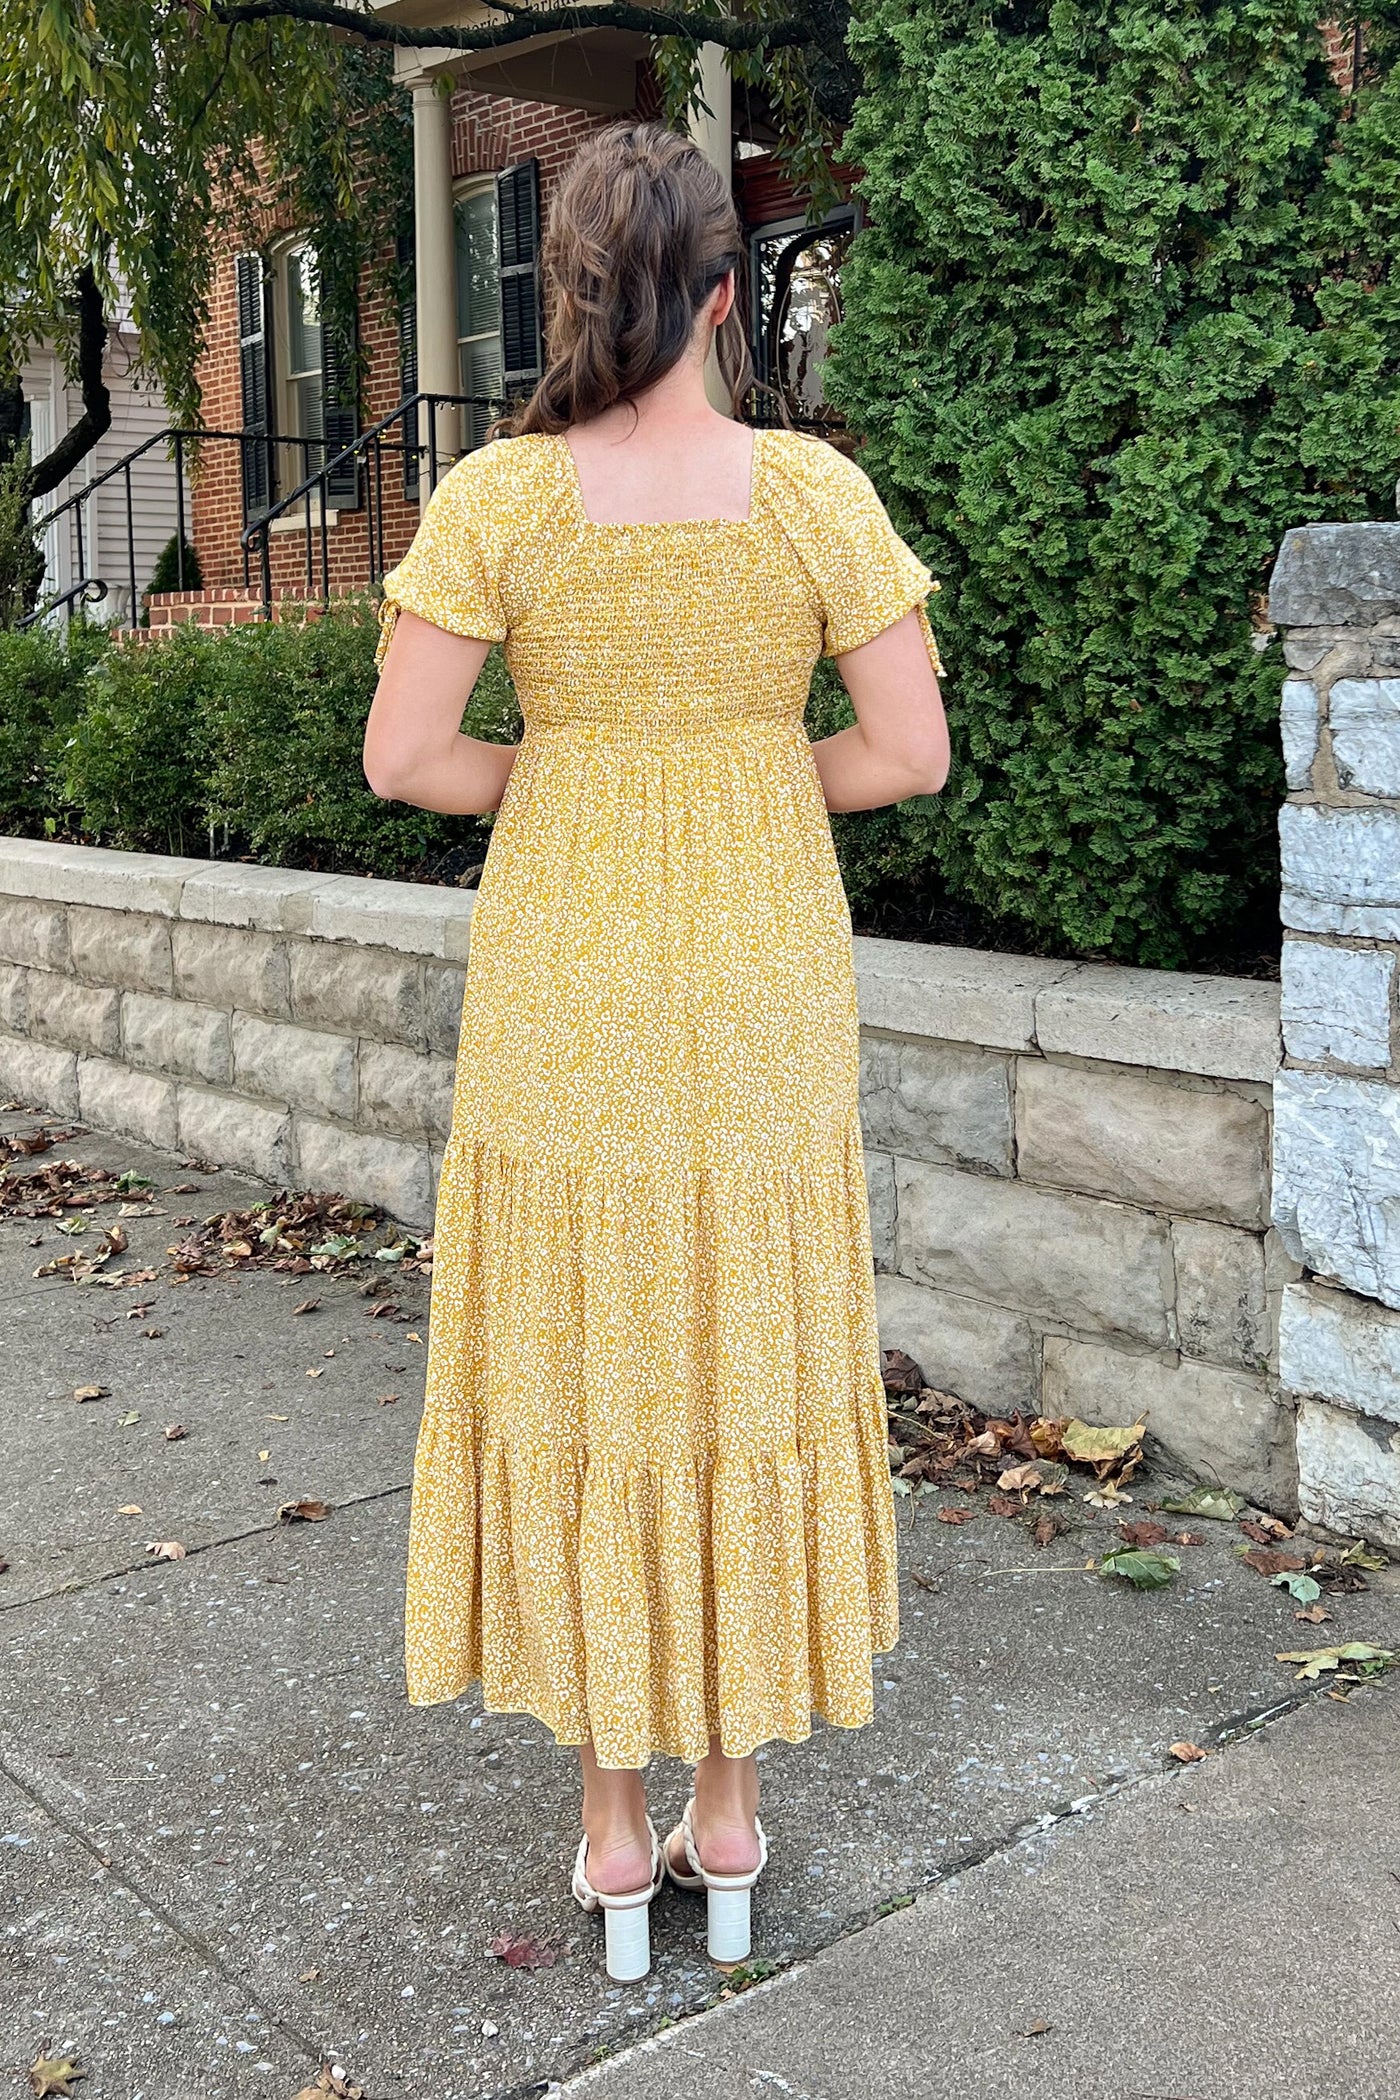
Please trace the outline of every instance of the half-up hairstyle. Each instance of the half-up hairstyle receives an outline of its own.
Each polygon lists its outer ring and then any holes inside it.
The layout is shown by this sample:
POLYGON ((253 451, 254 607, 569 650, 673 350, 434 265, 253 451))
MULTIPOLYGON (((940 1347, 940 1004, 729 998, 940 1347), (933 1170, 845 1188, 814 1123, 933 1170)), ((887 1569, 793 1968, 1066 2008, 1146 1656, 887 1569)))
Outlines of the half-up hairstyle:
POLYGON ((695 142, 657 122, 624 121, 595 132, 568 169, 551 199, 540 254, 549 363, 530 397, 518 410, 494 420, 487 436, 561 432, 645 391, 675 366, 689 348, 698 311, 728 270, 735 270, 736 299, 716 333, 716 360, 737 417, 754 380, 741 311, 743 242, 730 188, 720 172, 695 142))

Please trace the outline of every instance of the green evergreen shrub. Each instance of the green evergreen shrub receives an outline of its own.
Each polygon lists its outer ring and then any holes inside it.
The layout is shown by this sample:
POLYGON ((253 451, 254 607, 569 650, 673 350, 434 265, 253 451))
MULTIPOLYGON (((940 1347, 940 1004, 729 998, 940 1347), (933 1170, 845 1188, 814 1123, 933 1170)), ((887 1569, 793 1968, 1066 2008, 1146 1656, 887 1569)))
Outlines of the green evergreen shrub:
POLYGON ((145 602, 151 595, 203 589, 203 578, 196 547, 186 539, 183 543, 183 584, 180 575, 180 547, 177 534, 172 534, 158 556, 145 592, 139 623, 143 627, 149 627, 149 608, 145 602))
POLYGON ((217 688, 217 638, 187 623, 152 643, 129 638, 112 642, 93 666, 83 690, 83 705, 57 759, 57 787, 84 842, 134 851, 201 856, 208 852, 206 775, 211 756, 211 699, 217 688))
MULTIPOLYGON (((31 836, 55 831, 123 849, 203 856, 246 855, 266 863, 395 876, 413 875, 431 852, 486 843, 491 818, 441 815, 382 800, 367 786, 362 761, 364 727, 375 682, 376 625, 367 602, 306 623, 260 623, 211 633, 186 623, 152 640, 116 640, 75 623, 70 644, 44 630, 0 639, 0 812, 9 811, 3 827, 31 836)), ((518 704, 499 649, 493 649, 474 690, 461 728, 488 741, 513 742, 522 734, 518 704)))
MULTIPOLYGON (((210 697, 216 721, 215 752, 207 777, 208 821, 226 827, 260 860, 276 864, 363 871, 393 877, 411 874, 430 852, 475 835, 479 818, 445 815, 378 798, 365 780, 362 757, 365 724, 375 682, 373 659, 377 628, 367 605, 297 625, 284 622, 236 628, 217 642, 217 689, 210 697)), ((466 734, 510 742, 520 733, 513 692, 495 649, 475 687, 462 727, 466 734)))
POLYGON ((853 243, 824 386, 867 442, 861 459, 943 587, 929 607, 944 655, 955 770, 938 805, 921 800, 873 819, 876 860, 935 873, 953 893, 1025 929, 1028 944, 1178 966, 1274 893, 1276 811, 1283 789, 1278 743, 1279 650, 1257 648, 1263 587, 1285 530, 1308 521, 1392 516, 1400 452, 1400 97, 1392 72, 1394 11, 1367 12, 1371 65, 1351 119, 1328 66, 1314 0, 1015 0, 858 0, 850 44, 868 84, 845 142, 870 219, 853 243))
POLYGON ((62 824, 64 807, 57 776, 64 746, 83 710, 88 673, 109 646, 106 629, 77 620, 68 631, 42 623, 22 632, 0 632, 0 833, 24 836, 51 836, 62 824))

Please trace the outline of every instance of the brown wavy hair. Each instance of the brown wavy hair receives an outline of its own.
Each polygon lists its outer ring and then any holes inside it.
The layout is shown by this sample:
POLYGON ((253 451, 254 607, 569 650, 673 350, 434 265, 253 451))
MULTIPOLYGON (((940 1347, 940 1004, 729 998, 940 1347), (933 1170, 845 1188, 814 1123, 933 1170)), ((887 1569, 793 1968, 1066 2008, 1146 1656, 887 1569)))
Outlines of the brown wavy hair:
POLYGON ((572 162, 551 199, 540 252, 548 363, 529 399, 491 424, 487 436, 556 433, 644 392, 679 362, 691 344, 697 313, 728 270, 735 270, 735 300, 717 331, 716 359, 736 417, 755 381, 742 316, 744 244, 730 186, 695 142, 657 122, 622 121, 596 132, 572 162))

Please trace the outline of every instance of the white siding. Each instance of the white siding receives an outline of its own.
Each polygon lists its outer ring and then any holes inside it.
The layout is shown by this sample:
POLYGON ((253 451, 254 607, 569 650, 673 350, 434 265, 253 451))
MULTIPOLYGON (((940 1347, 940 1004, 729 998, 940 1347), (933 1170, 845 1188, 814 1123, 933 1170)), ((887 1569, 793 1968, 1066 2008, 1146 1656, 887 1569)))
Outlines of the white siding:
MULTIPOLYGON (((45 596, 51 596, 87 576, 101 578, 108 586, 108 596, 86 610, 89 618, 127 624, 132 621, 131 552, 134 556, 137 601, 147 586, 158 555, 174 531, 176 511, 174 466, 164 445, 156 445, 131 466, 131 550, 128 546, 126 475, 116 474, 82 506, 83 565, 79 568, 76 519, 71 511, 49 535, 45 596)), ((129 330, 114 331, 103 372, 112 397, 112 424, 101 441, 60 488, 41 500, 40 512, 51 511, 166 426, 169 420, 162 396, 131 377, 135 340, 129 330)), ((52 352, 36 351, 24 370, 23 382, 38 443, 46 449, 81 416, 81 399, 52 352)))

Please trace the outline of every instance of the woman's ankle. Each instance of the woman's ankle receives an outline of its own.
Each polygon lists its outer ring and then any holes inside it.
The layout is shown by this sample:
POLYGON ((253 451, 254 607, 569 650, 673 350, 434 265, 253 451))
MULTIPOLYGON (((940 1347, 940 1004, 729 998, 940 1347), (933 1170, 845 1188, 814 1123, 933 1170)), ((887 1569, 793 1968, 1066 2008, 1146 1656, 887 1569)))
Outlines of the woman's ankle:
POLYGON ((583 1778, 582 1824, 589 1837, 584 1870, 593 1887, 604 1893, 622 1893, 645 1885, 650 1871, 650 1846, 643 1778, 639 1771, 599 1768, 589 1745, 580 1753, 583 1778))
POLYGON ((755 1825, 759 1796, 759 1780, 754 1757, 725 1758, 716 1739, 709 1755, 696 1766, 694 1825, 696 1845, 704 1864, 713 1873, 750 1873, 759 1863, 759 1845, 755 1825))

